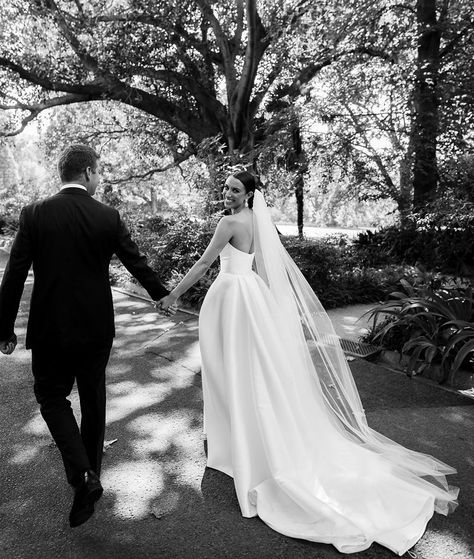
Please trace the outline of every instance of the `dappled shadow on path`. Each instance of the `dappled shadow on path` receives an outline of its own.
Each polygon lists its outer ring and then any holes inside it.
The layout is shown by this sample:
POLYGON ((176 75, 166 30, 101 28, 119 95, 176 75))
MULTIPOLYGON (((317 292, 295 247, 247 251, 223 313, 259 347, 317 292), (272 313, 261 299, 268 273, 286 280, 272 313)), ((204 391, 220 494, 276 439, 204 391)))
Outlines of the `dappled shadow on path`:
MULTIPOLYGON (((194 372, 198 368, 197 321, 182 315, 167 319, 159 318, 149 304, 116 294, 117 336, 107 372, 108 413, 106 440, 114 440, 105 453, 102 476, 105 490, 94 517, 82 527, 72 530, 66 524, 72 495, 66 484, 60 457, 39 414, 33 394, 28 352, 21 349, 10 360, 1 360, 0 391, 0 457, 2 464, 0 475, 0 538, 3 554, 17 559, 54 557, 107 559, 111 557, 140 559, 146 557, 189 558, 334 558, 342 556, 331 546, 291 539, 271 530, 257 518, 245 519, 240 514, 232 479, 207 467, 203 447, 201 377, 194 372)), ((370 371, 357 375, 372 426, 402 443, 433 454, 451 463, 457 449, 466 448, 466 443, 453 438, 464 435, 473 427, 468 423, 466 406, 420 407, 421 393, 408 405, 394 404, 382 389, 373 397, 368 385, 370 371), (445 428, 442 434, 429 431, 436 415, 445 428)), ((474 464, 467 464, 468 456, 460 456, 463 507, 448 519, 437 517, 429 524, 428 533, 417 546, 420 559, 442 558, 444 553, 432 554, 431 544, 436 541, 437 551, 449 548, 455 551, 470 543, 466 528, 471 521, 474 492, 468 478, 474 464)), ((391 558, 393 554, 375 544, 369 551, 352 556, 358 559, 391 558)), ((27 305, 22 304, 19 326, 24 329, 27 305)), ((77 396, 72 394, 73 407, 77 410, 77 396)), ((394 389, 388 380, 386 390, 394 389)), ((455 556, 467 559, 466 553, 455 556)))

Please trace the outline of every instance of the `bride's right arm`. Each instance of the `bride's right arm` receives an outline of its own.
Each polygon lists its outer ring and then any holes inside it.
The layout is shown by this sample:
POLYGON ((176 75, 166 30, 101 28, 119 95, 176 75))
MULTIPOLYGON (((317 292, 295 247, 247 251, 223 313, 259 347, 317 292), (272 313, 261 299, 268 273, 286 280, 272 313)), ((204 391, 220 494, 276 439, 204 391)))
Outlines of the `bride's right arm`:
POLYGON ((198 261, 194 264, 176 287, 171 291, 169 295, 165 297, 158 302, 158 306, 164 310, 170 306, 202 277, 221 252, 225 245, 229 242, 233 235, 233 226, 232 216, 224 216, 219 222, 212 238, 208 246, 198 261))

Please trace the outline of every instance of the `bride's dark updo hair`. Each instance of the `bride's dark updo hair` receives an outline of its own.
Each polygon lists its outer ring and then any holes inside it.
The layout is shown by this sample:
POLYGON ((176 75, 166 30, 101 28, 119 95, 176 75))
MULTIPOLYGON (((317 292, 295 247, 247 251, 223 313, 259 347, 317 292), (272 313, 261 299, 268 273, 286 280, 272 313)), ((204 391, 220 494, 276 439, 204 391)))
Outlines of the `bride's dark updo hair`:
MULTIPOLYGON (((245 171, 241 171, 233 174, 232 176, 241 182, 244 186, 245 190, 247 194, 251 192, 254 194, 255 190, 258 189, 255 176, 250 173, 251 172, 245 171)), ((251 209, 253 206, 254 196, 252 195, 248 201, 248 207, 251 209)))

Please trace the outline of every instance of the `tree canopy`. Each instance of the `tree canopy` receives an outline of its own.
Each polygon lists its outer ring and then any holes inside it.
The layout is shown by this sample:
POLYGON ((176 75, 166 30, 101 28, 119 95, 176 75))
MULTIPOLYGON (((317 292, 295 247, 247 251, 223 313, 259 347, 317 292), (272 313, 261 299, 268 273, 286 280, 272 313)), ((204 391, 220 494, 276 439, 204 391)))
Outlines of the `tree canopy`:
MULTIPOLYGON (((371 5, 363 0, 352 0, 344 4, 329 0, 314 5, 310 0, 245 0, 192 0, 153 3, 142 0, 111 1, 107 0, 68 1, 64 0, 10 0, 1 7, 0 18, 12 23, 2 28, 0 66, 2 73, 1 89, 5 102, 2 108, 22 114, 19 130, 43 110, 59 105, 108 99, 131 105, 182 131, 195 143, 220 134, 227 144, 229 151, 251 149, 255 137, 262 133, 255 120, 262 110, 262 102, 277 81, 285 79, 288 85, 287 94, 294 99, 320 69, 347 54, 357 52, 371 56, 384 54, 373 49, 373 40, 368 33, 360 33, 363 28, 360 16, 371 5)), ((6 133, 15 133, 18 128, 12 128, 6 133)))
MULTIPOLYGON (((438 146, 443 148, 443 158, 458 157, 467 150, 466 130, 472 125, 473 91, 473 25, 469 0, 412 0, 402 3, 391 0, 320 0, 186 0, 162 2, 143 0, 8 0, 0 5, 0 108, 8 118, 2 120, 4 136, 17 134, 42 112, 55 107, 107 101, 131 108, 138 124, 134 129, 153 133, 158 159, 166 152, 177 165, 193 154, 223 150, 233 162, 242 155, 252 162, 257 157, 284 166, 294 177, 289 183, 301 196, 308 159, 335 160, 350 170, 352 184, 359 185, 365 197, 387 196, 396 200, 402 212, 412 204, 414 175, 415 194, 436 189, 438 146), (324 120, 328 132, 323 135, 305 132, 324 120)), ((143 174, 168 166, 155 158, 143 174)), ((148 136, 141 140, 145 150, 148 136)))

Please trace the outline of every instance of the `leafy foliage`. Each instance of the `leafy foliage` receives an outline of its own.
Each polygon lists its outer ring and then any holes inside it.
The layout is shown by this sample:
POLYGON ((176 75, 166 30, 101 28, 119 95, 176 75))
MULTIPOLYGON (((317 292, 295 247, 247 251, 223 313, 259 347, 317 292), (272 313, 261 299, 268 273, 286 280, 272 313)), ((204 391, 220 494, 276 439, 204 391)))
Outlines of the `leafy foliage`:
POLYGON ((365 265, 377 265, 389 261, 396 263, 415 265, 420 264, 430 269, 466 276, 472 275, 474 254, 474 234, 473 203, 460 201, 453 198, 442 197, 422 214, 413 214, 411 219, 403 229, 396 225, 383 228, 375 232, 369 231, 360 234, 354 243, 360 257, 365 265))
POLYGON ((18 226, 18 220, 12 216, 0 214, 0 235, 12 236, 16 233, 18 226))
MULTIPOLYGON (((406 272, 406 268, 394 266, 387 266, 376 268, 369 268, 358 265, 357 256, 343 239, 337 237, 324 241, 299 240, 292 237, 283 237, 282 241, 287 249, 326 308, 332 308, 345 305, 379 300, 387 289, 393 288, 406 272)), ((170 218, 138 219, 132 215, 127 216, 132 235, 148 258, 149 262, 159 273, 164 281, 171 287, 177 284, 205 250, 213 234, 219 215, 204 219, 190 219, 185 213, 178 217, 170 218)), ((203 278, 185 294, 183 301, 187 304, 199 307, 210 285, 218 273, 218 262, 216 261, 203 278)), ((112 280, 117 283, 134 280, 115 262, 112 268, 112 280)))
POLYGON ((454 282, 442 277, 434 278, 420 269, 417 279, 411 283, 406 280, 401 280, 401 290, 390 294, 390 298, 370 311, 369 316, 373 321, 373 327, 366 341, 379 342, 388 347, 398 349, 403 353, 411 355, 406 369, 409 375, 420 374, 436 363, 440 366, 441 374, 440 382, 453 384, 457 373, 462 366, 472 368, 472 359, 474 355, 474 300, 471 286, 460 281, 454 282))
MULTIPOLYGON (((146 256, 151 267, 158 272, 162 280, 171 288, 175 286, 202 254, 209 243, 216 226, 218 216, 200 220, 189 218, 186 212, 171 218, 153 217, 145 219, 137 218, 135 213, 124 216, 129 226, 132 236, 146 256)), ((217 260, 203 278, 192 287, 182 298, 184 303, 199 307, 203 300, 208 288, 218 273, 218 265, 217 260)), ((130 281, 135 281, 123 268, 116 259, 111 268, 111 281, 115 284, 130 281)))
MULTIPOLYGON (((78 137, 99 145, 107 156, 128 143, 130 156, 117 162, 111 155, 105 170, 110 174, 112 195, 118 198, 124 181, 153 207, 154 190, 170 178, 160 179, 157 169, 174 166, 196 153, 214 171, 191 180, 212 192, 220 176, 222 151, 229 155, 231 164, 258 165, 264 176, 280 179, 278 189, 288 195, 294 188, 294 174, 302 173, 310 160, 327 173, 327 181, 343 180, 362 203, 378 198, 394 199, 403 215, 412 202, 413 117, 418 109, 412 104, 418 30, 415 5, 390 2, 282 0, 251 0, 247 2, 197 0, 152 3, 141 0, 68 2, 64 0, 10 0, 1 4, 0 109, 11 118, 2 120, 3 134, 15 134, 42 112, 61 105, 69 108, 56 121, 56 132, 64 127, 64 142, 75 125, 78 137), (304 151, 295 159, 291 142, 296 123, 304 142, 304 151), (106 106, 111 115, 102 110, 83 111, 75 108, 82 104, 106 106)), ((446 3, 438 11, 441 38, 438 88, 440 107, 440 161, 457 161, 472 149, 472 80, 472 26, 469 0, 446 3)), ((49 149, 60 144, 52 134, 49 149)), ((207 204, 210 209, 215 198, 212 193, 207 204)))
MULTIPOLYGON (((361 2, 352 0, 350 7, 341 10, 337 1, 325 0, 324 6, 315 6, 306 0, 247 2, 197 0, 152 3, 141 0, 126 0, 118 4, 94 0, 71 2, 60 0, 13 0, 0 8, 0 19, 13 24, 4 26, 0 37, 4 53, 0 59, 0 84, 10 82, 10 87, 0 87, 7 102, 3 108, 15 115, 20 128, 42 111, 57 105, 109 99, 132 106, 184 133, 197 145, 204 139, 221 136, 232 154, 236 150, 246 151, 253 143, 256 117, 266 94, 280 75, 292 82, 297 78, 300 85, 308 82, 318 70, 317 59, 324 65, 331 62, 331 51, 337 50, 340 57, 348 50, 341 42, 341 34, 356 42, 361 28, 360 17, 355 10, 361 2), (323 41, 313 41, 315 32, 323 41), (299 23, 299 34, 293 33, 299 23)), ((300 93, 298 86, 291 91, 294 98, 300 93)))

